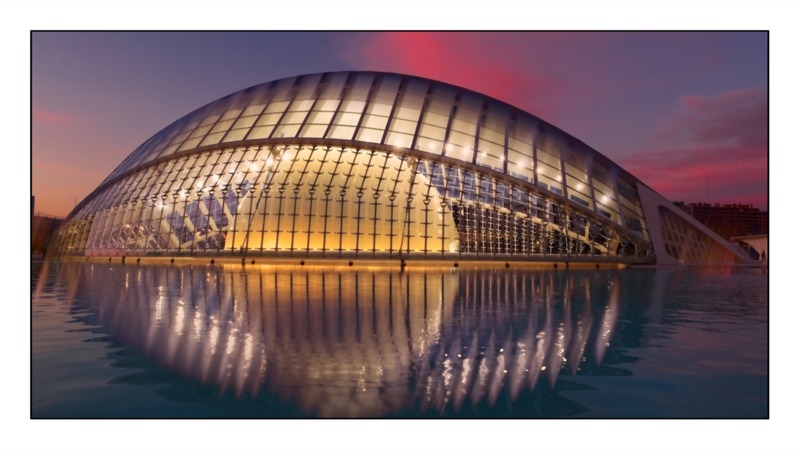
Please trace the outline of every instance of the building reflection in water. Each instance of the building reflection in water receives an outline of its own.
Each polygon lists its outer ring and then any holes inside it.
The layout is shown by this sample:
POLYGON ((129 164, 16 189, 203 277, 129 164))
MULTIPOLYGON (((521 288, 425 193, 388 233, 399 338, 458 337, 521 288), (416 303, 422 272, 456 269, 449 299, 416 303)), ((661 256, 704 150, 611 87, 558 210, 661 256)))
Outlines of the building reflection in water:
POLYGON ((362 270, 310 267, 286 269, 272 266, 232 267, 86 264, 61 267, 75 283, 68 290, 74 298, 90 299, 114 341, 137 349, 170 371, 240 397, 267 393, 313 417, 381 417, 403 415, 445 415, 509 404, 536 391, 553 388, 559 374, 593 370, 600 364, 611 340, 618 313, 618 271, 485 270, 362 270))

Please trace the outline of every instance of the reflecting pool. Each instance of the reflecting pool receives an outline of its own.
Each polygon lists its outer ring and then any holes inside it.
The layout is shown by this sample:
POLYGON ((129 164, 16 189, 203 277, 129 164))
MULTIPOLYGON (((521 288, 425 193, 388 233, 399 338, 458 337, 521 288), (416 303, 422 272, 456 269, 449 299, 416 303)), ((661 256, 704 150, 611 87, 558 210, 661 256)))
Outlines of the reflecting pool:
POLYGON ((768 412, 768 276, 760 269, 710 267, 610 270, 588 269, 407 269, 306 266, 75 263, 33 261, 32 282, 32 417, 134 418, 199 417, 318 417, 345 418, 528 417, 689 418, 712 417, 767 418, 768 412))

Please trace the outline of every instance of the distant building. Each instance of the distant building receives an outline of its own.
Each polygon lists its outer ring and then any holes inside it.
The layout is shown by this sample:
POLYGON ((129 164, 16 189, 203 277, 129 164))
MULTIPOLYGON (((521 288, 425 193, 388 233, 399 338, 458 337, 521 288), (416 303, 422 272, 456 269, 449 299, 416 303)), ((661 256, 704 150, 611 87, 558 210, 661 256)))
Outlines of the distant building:
POLYGON ((676 205, 700 222, 724 238, 729 239, 736 237, 768 234, 768 212, 759 210, 751 205, 743 204, 728 204, 690 203, 676 202, 676 205))
POLYGON ((52 235, 62 222, 63 218, 44 215, 32 215, 31 231, 32 249, 32 254, 44 254, 46 250, 52 235))

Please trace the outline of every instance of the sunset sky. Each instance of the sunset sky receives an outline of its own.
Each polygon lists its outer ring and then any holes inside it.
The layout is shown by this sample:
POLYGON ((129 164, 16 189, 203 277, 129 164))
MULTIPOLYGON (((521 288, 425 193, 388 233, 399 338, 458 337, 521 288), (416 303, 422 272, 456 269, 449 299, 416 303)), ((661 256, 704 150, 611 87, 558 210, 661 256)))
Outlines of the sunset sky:
MULTIPOLYGON (((770 264, 770 421, 566 421, 522 422, 518 420, 468 421, 282 421, 274 423, 245 421, 30 421, 30 277, 5 270, 11 283, 9 325, 2 328, 3 341, 10 343, 1 381, 8 389, 1 409, 9 445, 19 448, 261 448, 265 447, 365 449, 434 447, 439 449, 522 448, 755 448, 791 449, 796 446, 797 391, 794 376, 798 303, 789 301, 796 288, 787 244, 795 221, 790 204, 797 164, 796 148, 800 34, 800 3, 780 0, 696 1, 654 0, 528 0, 404 0, 358 1, 308 0, 241 1, 125 0, 106 2, 71 0, 6 0, 0 22, 3 41, 3 129, 13 142, 7 153, 13 167, 23 167, 39 212, 63 216, 102 181, 131 151, 155 133, 197 107, 248 86, 301 73, 352 69, 398 71, 454 83, 502 99, 559 127, 603 153, 672 200, 750 203, 767 209, 767 158, 769 162, 771 245, 770 264), (193 33, 34 33, 30 30, 145 29, 387 29, 546 29, 769 30, 769 49, 765 32, 569 33, 193 33), (767 148, 767 88, 769 92, 769 155, 767 148)), ((12 254, 31 251, 26 239, 12 240, 12 254)), ((28 207, 28 193, 13 197, 14 211, 28 207)))
POLYGON ((411 74, 459 85, 507 102, 556 125, 606 155, 672 201, 744 203, 768 210, 768 97, 768 34, 764 32, 204 32, 33 32, 32 37, 32 193, 36 198, 36 211, 62 217, 95 188, 129 153, 153 134, 189 112, 223 96, 255 84, 299 74, 343 70, 373 70, 411 74))

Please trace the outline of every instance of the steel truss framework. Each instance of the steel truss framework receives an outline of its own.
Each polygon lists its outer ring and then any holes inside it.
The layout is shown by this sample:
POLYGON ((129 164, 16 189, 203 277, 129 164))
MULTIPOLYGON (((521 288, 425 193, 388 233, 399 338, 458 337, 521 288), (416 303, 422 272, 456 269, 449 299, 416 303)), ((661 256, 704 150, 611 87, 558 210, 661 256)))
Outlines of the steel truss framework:
POLYGON ((173 158, 124 176, 83 209, 88 213, 74 218, 62 244, 67 252, 94 255, 145 254, 186 254, 369 257, 428 257, 436 254, 445 257, 493 256, 647 256, 647 246, 629 237, 613 226, 554 199, 533 187, 466 168, 456 161, 433 161, 403 152, 311 145, 224 148, 173 158))

